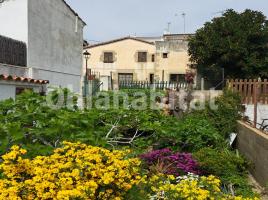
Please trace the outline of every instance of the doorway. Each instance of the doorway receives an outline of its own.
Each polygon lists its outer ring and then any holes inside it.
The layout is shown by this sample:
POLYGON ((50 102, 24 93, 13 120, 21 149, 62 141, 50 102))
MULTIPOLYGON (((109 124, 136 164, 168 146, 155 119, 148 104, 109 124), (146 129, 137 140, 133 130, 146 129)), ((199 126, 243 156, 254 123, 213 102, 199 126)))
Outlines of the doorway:
POLYGON ((150 84, 153 84, 154 82, 154 74, 150 74, 150 84))

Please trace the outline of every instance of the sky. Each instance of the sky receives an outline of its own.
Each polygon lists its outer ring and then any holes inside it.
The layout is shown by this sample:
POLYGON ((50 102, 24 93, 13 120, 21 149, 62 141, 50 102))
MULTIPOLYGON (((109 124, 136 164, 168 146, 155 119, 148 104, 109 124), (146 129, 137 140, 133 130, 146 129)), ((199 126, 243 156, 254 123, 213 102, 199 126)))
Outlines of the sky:
POLYGON ((171 23, 170 28, 170 32, 175 33, 184 33, 184 20, 181 13, 186 13, 185 22, 186 20, 186 33, 193 33, 205 23, 215 17, 220 16, 223 11, 231 8, 240 12, 248 8, 251 9, 261 11, 268 17, 268 0, 66 0, 69 4, 87 24, 84 30, 84 38, 90 42, 90 43, 101 42, 121 37, 130 36, 161 36, 167 28, 169 22, 171 23))

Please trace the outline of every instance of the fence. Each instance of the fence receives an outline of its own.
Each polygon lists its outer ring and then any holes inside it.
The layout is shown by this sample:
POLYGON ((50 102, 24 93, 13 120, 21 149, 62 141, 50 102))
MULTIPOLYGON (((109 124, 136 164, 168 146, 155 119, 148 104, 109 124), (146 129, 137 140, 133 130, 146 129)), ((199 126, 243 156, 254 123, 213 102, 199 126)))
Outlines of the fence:
POLYGON ((27 48, 25 43, 23 42, 14 40, 6 37, 0 36, 0 63, 8 64, 12 65, 21 66, 25 67, 27 64, 27 48))
POLYGON ((262 80, 252 79, 246 80, 248 79, 239 79, 241 80, 235 79, 237 80, 228 80, 227 83, 228 88, 239 93, 241 95, 242 99, 242 103, 247 104, 254 104, 254 109, 253 124, 255 128, 257 127, 258 113, 258 103, 264 104, 268 104, 268 84, 267 79, 262 80))
POLYGON ((267 79, 264 79, 263 81, 255 79, 243 79, 237 80, 239 79, 231 80, 233 79, 229 80, 228 79, 227 84, 228 88, 239 93, 241 95, 242 99, 242 103, 247 104, 261 103, 262 104, 268 104, 268 83, 267 79))
POLYGON ((185 82, 168 82, 162 81, 151 83, 148 81, 123 81, 119 82, 119 89, 157 89, 161 90, 168 89, 186 89, 188 86, 189 85, 185 82))

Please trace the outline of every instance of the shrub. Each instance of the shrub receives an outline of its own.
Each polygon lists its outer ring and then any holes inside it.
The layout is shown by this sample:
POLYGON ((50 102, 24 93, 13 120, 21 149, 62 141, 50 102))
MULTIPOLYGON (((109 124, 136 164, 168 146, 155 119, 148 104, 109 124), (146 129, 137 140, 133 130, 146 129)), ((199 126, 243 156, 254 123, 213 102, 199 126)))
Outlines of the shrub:
POLYGON ((124 109, 120 107, 117 109, 112 108, 106 111, 94 109, 88 110, 80 110, 75 107, 69 107, 67 104, 68 99, 66 90, 63 91, 64 96, 61 108, 53 106, 60 99, 59 91, 54 91, 49 94, 50 100, 52 105, 48 105, 45 97, 39 95, 28 91, 19 96, 14 100, 0 101, 0 155, 4 154, 12 145, 20 144, 30 153, 26 154, 31 157, 39 155, 48 155, 65 140, 75 142, 79 141, 88 144, 97 146, 108 147, 106 136, 117 120, 119 122, 111 135, 115 138, 123 137, 130 138, 135 134, 136 130, 139 130, 139 135, 144 136, 150 135, 155 132, 156 128, 161 126, 161 111, 155 110, 144 110, 124 109))
MULTIPOLYGON (((240 196, 235 197, 227 194, 224 194, 221 190, 221 181, 214 176, 210 176, 206 177, 204 176, 200 177, 191 175, 183 177, 180 177, 176 180, 174 176, 155 175, 150 178, 146 182, 135 187, 127 193, 127 198, 125 199, 131 200, 135 200, 139 197, 148 197, 143 199, 160 200, 164 199, 165 200, 177 199, 184 200, 194 199, 203 200, 213 199, 238 200, 257 200, 259 199, 254 197, 252 198, 244 198, 240 196)), ((139 199, 143 198, 138 198, 139 199)))
POLYGON ((157 173, 161 173, 165 174, 178 176, 186 174, 190 172, 191 173, 197 174, 199 173, 198 169, 198 165, 196 161, 193 159, 192 154, 188 153, 175 153, 173 152, 169 149, 163 149, 161 150, 155 150, 148 153, 140 156, 142 160, 144 160, 151 172, 157 173))
POLYGON ((133 158, 126 158, 128 151, 110 151, 102 148, 89 146, 78 143, 71 143, 65 142, 63 147, 55 150, 53 155, 46 157, 39 156, 31 160, 22 158, 22 154, 26 154, 26 150, 22 149, 17 146, 13 146, 11 151, 2 157, 4 162, 0 165, 0 170, 3 172, 4 178, 0 180, 0 199, 51 199, 55 198, 60 199, 119 199, 136 184, 140 182, 140 160, 133 158))
MULTIPOLYGON (((241 119, 241 114, 243 111, 243 107, 241 103, 241 99, 239 95, 238 94, 228 90, 224 90, 224 94, 215 99, 217 100, 215 102, 218 107, 218 109, 214 110, 212 109, 207 105, 205 110, 201 111, 202 115, 199 117, 202 117, 209 120, 210 122, 218 131, 220 133, 226 138, 228 138, 230 134, 231 133, 235 131, 236 131, 237 124, 237 120, 241 119)), ((197 114, 200 113, 198 110, 197 114)))
POLYGON ((184 119, 180 120, 170 117, 162 121, 162 125, 158 131, 157 129, 157 136, 155 139, 155 149, 159 149, 168 147, 178 151, 185 152, 193 152, 205 147, 213 147, 224 146, 224 138, 213 126, 206 118, 201 118, 193 114, 187 116, 185 116, 184 119))
MULTIPOLYGON (((98 113, 92 111, 85 112, 64 106, 56 109, 52 106, 47 104, 45 97, 30 92, 26 92, 18 96, 16 100, 8 100, 0 102, 0 155, 5 153, 11 146, 21 144, 29 152, 28 156, 47 155, 60 145, 62 141, 67 140, 76 142, 79 141, 92 145, 105 146, 106 144, 100 131, 103 127, 96 126, 99 118, 98 113)), ((52 100, 56 102, 57 94, 58 93, 52 92, 52 100)))
POLYGON ((243 158, 233 152, 226 149, 224 150, 217 150, 209 148, 204 148, 194 154, 195 159, 199 162, 200 168, 205 175, 213 174, 221 179, 224 186, 228 189, 228 186, 232 186, 234 189, 236 194, 240 195, 249 196, 253 196, 254 194, 251 188, 248 184, 247 177, 247 169, 249 165, 243 158))

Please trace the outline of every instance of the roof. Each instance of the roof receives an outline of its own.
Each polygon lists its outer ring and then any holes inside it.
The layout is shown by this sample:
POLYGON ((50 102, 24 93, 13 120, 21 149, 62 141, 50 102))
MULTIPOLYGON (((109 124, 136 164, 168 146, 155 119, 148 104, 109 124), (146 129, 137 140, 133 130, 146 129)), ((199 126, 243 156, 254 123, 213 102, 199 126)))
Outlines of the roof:
POLYGON ((49 82, 48 80, 44 80, 36 79, 21 77, 8 75, 1 74, 0 76, 0 80, 12 81, 19 82, 23 82, 37 84, 48 84, 49 82))
POLYGON ((72 9, 70 5, 64 0, 62 0, 65 5, 72 11, 70 12, 74 12, 72 13, 79 18, 84 24, 85 26, 86 24, 86 22, 78 15, 79 14, 75 12, 74 9, 72 9))
POLYGON ((150 42, 154 42, 163 40, 163 37, 161 36, 146 36, 144 37, 140 36, 136 38, 139 38, 137 39, 144 40, 150 42))
POLYGON ((164 40, 186 40, 190 38, 190 37, 196 35, 194 34, 164 34, 163 36, 164 40))
POLYGON ((152 45, 154 45, 154 42, 150 42, 137 38, 129 36, 127 37, 120 38, 118 39, 112 40, 105 42, 100 43, 92 45, 90 45, 83 48, 85 49, 92 48, 105 45, 118 42, 130 39, 133 40, 141 42, 152 45))

